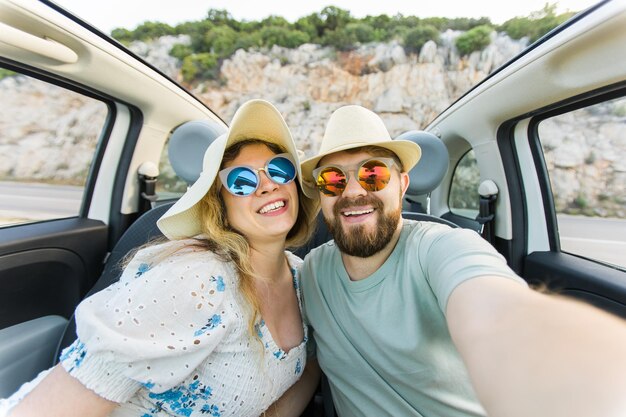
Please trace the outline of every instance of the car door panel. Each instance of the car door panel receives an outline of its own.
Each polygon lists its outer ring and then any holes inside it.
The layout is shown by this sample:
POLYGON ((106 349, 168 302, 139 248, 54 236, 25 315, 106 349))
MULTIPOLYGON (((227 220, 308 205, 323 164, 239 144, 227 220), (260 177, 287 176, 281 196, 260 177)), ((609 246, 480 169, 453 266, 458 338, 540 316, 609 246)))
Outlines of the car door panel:
POLYGON ((0 398, 7 397, 18 389, 22 382, 31 380, 42 370, 48 368, 52 364, 59 340, 67 324, 67 319, 60 316, 46 316, 0 330, 0 371, 0 398))
POLYGON ((0 234, 0 289, 0 329, 43 316, 57 315, 69 318, 80 300, 93 284, 101 272, 102 263, 107 251, 107 238, 108 228, 103 222, 87 219, 73 218, 4 228, 0 234))
POLYGON ((577 298, 625 318, 626 318, 626 282, 624 282, 624 272, 618 269, 614 269, 598 263, 569 254, 556 252, 535 252, 526 257, 524 263, 524 276, 529 282, 546 288, 552 292, 577 298))

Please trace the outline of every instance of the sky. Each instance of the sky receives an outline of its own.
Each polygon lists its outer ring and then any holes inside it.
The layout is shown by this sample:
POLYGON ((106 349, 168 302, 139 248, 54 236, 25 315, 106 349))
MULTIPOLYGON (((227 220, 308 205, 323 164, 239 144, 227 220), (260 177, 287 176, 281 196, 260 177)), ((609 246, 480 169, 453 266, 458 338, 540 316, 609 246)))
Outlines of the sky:
POLYGON ((400 13, 406 16, 413 15, 423 18, 428 17, 489 17, 493 23, 499 24, 513 17, 529 15, 531 12, 542 9, 547 2, 552 4, 557 3, 557 13, 568 11, 581 11, 594 4, 597 0, 467 0, 380 0, 376 1, 352 0, 309 0, 305 1, 291 0, 154 0, 111 0, 103 1, 81 0, 53 0, 53 1, 94 26, 107 33, 118 27, 133 29, 138 25, 146 21, 157 21, 167 23, 173 26, 179 23, 203 19, 210 8, 225 9, 237 20, 261 20, 270 15, 282 16, 292 23, 299 18, 322 10, 325 6, 333 5, 350 11, 352 16, 360 18, 370 15, 386 14, 392 16, 400 13))

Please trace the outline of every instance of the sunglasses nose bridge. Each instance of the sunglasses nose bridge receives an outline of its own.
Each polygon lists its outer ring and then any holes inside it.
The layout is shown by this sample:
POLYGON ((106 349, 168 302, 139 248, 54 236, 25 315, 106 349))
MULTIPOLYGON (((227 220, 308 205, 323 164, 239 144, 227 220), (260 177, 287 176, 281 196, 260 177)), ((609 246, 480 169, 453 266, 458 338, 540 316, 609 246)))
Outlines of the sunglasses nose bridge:
POLYGON ((352 196, 363 195, 367 194, 367 192, 358 181, 358 172, 360 167, 345 170, 346 174, 346 184, 341 195, 346 196, 352 196))
POLYGON ((256 170, 256 174, 258 179, 257 191, 261 191, 262 192, 277 189, 279 185, 274 181, 273 181, 268 173, 266 168, 260 168, 256 170))

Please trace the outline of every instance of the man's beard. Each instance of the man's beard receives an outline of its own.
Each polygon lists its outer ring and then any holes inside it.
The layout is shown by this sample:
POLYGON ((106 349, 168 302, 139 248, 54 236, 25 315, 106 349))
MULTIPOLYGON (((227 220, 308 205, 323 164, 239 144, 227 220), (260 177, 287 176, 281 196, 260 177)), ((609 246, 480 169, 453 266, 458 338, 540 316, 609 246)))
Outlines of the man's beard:
POLYGON ((351 256, 366 258, 372 256, 385 248, 392 239, 401 218, 401 206, 396 211, 389 213, 385 213, 382 201, 374 196, 371 195, 353 200, 340 199, 333 208, 334 217, 330 220, 324 216, 325 223, 332 234, 335 242, 341 252, 351 256), (367 233, 365 226, 361 225, 349 228, 351 229, 347 234, 342 227, 340 210, 346 208, 360 206, 371 205, 378 214, 379 218, 375 230, 367 233))

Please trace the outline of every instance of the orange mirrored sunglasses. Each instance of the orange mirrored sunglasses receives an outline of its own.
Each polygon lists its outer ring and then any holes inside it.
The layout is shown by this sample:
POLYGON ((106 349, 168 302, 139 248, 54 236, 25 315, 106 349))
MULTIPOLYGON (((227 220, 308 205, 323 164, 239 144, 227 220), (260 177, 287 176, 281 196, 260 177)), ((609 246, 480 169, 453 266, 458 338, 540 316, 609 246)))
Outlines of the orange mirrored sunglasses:
POLYGON ((337 196, 341 195, 346 187, 349 180, 349 172, 353 171, 356 172, 356 179, 363 189, 369 192, 379 191, 385 188, 390 179, 391 173, 391 169, 396 163, 393 158, 375 157, 360 162, 354 170, 340 165, 327 165, 316 168, 313 172, 313 177, 319 191, 326 196, 337 196))

